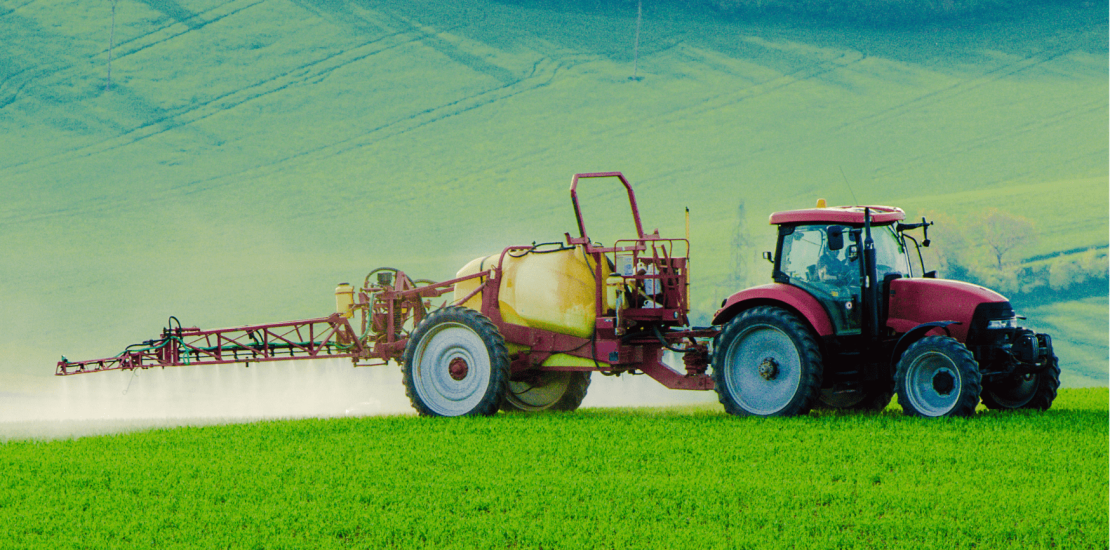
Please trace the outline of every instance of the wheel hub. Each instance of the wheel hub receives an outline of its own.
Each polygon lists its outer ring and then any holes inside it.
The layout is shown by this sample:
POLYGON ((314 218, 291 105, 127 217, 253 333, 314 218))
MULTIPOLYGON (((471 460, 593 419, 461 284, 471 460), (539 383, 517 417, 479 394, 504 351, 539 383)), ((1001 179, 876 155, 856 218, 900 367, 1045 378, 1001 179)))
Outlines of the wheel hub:
POLYGON ((936 372, 932 379, 932 386, 939 396, 948 396, 955 388, 955 378, 952 372, 947 369, 941 369, 936 372))
POLYGON ((773 358, 767 357, 759 364, 758 371, 759 375, 765 380, 774 380, 777 376, 779 371, 778 364, 773 358))
POLYGON ((461 381, 467 376, 469 369, 467 362, 463 358, 457 357, 449 361, 448 371, 451 378, 456 381, 461 381))

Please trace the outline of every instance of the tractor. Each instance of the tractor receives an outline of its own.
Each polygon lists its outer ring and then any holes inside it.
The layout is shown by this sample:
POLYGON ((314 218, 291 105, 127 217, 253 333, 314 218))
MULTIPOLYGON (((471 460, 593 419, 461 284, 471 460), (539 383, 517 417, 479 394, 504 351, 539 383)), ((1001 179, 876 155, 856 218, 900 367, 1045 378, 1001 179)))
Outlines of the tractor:
POLYGON ((814 407, 871 411, 885 409, 895 393, 905 414, 925 417, 966 416, 972 414, 981 400, 990 409, 1048 409, 1056 396, 1060 372, 1050 336, 1019 326, 1020 318, 1004 296, 975 284, 937 278, 935 271, 925 271, 921 248, 929 246, 928 221, 907 224, 902 209, 883 206, 827 207, 821 199, 816 208, 773 213, 768 221, 778 229, 775 253, 765 252, 762 257, 772 264, 771 283, 742 290, 725 299, 712 322, 721 329, 713 342, 712 370, 716 389, 727 412, 738 415, 785 416, 804 414, 814 407), (921 243, 909 233, 921 229, 921 243))

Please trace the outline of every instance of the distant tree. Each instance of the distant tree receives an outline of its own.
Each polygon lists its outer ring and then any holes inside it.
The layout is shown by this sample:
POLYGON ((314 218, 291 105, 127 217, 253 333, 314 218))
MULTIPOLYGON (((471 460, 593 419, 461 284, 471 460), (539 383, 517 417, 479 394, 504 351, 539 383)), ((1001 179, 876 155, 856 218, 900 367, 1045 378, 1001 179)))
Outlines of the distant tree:
POLYGON ((1058 257, 1049 264, 1048 273, 1048 284, 1054 290, 1059 291, 1086 284, 1090 281, 1105 281, 1108 277, 1107 259, 1105 255, 1099 253, 1097 249, 1091 248, 1084 252, 1058 257))
POLYGON ((930 228, 929 233, 932 245, 922 250, 927 270, 936 270, 944 277, 959 279, 967 278, 968 266, 969 248, 965 229, 966 221, 941 212, 925 211, 922 215, 934 224, 930 228))
POLYGON ((1003 266, 1003 257, 1011 250, 1034 243, 1038 237, 1032 223, 1028 219, 993 208, 985 211, 974 225, 975 231, 974 237, 981 241, 994 257, 997 269, 1001 270, 1003 266))

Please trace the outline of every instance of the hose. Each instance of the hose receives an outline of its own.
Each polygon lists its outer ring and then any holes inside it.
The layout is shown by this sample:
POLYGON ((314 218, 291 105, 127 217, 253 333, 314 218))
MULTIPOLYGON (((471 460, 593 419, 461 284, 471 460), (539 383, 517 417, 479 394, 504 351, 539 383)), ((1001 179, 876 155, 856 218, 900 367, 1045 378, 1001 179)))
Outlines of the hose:
POLYGON ((697 348, 675 348, 670 345, 665 339, 662 334, 658 326, 653 325, 652 328, 655 335, 660 342, 664 348, 677 353, 686 353, 696 351, 698 351, 697 348))
POLYGON ((558 252, 575 248, 568 246, 561 242, 555 242, 539 243, 533 242, 530 248, 516 251, 518 253, 509 252, 509 257, 519 258, 531 253, 542 254, 558 252), (553 245, 557 247, 549 250, 539 250, 540 247, 549 246, 553 245))

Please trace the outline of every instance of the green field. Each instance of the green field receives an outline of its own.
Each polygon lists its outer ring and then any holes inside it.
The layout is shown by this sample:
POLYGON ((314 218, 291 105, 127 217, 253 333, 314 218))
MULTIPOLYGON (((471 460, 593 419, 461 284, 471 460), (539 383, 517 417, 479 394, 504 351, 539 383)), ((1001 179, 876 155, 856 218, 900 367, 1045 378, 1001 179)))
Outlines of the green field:
MULTIPOLYGON (((420 277, 446 279, 471 258, 513 244, 558 240, 575 226, 566 191, 571 173, 622 169, 635 183, 647 227, 681 237, 684 207, 691 208, 694 318, 704 323, 723 298, 744 285, 767 280, 767 265, 756 259, 770 241, 769 212, 828 201, 903 205, 911 214, 926 211, 968 216, 993 205, 1034 220, 1042 237, 1013 260, 1108 244, 1107 17, 1105 7, 1082 2, 1034 3, 1000 13, 908 27, 837 26, 785 19, 729 17, 678 2, 645 3, 636 81, 631 80, 635 9, 629 2, 435 2, 428 0, 307 2, 278 0, 118 1, 113 32, 110 4, 3 0, 0 8, 0 185, 7 199, 0 204, 0 391, 43 388, 57 358, 104 357, 158 333, 170 314, 190 325, 214 327, 319 316, 331 310, 335 282, 354 281, 381 264, 400 267, 420 277), (739 226, 749 235, 737 267, 731 247, 739 226), (112 86, 106 89, 110 39, 112 86)), ((1068 385, 1107 384, 1106 301, 1074 304, 1064 296, 1052 325, 1089 327, 1055 335, 1061 349, 1082 349, 1062 360, 1068 385)), ((611 188, 592 190, 590 227, 605 239, 627 234, 624 206, 611 188)))
POLYGON ((925 420, 903 417, 895 406, 877 415, 816 414, 794 419, 738 419, 711 407, 659 409, 589 409, 571 413, 445 419, 390 417, 284 421, 164 430, 48 442, 10 441, 0 446, 0 546, 16 548, 727 548, 1086 549, 1107 547, 1108 391, 1101 388, 1065 390, 1048 413, 982 413, 973 418, 925 420))

